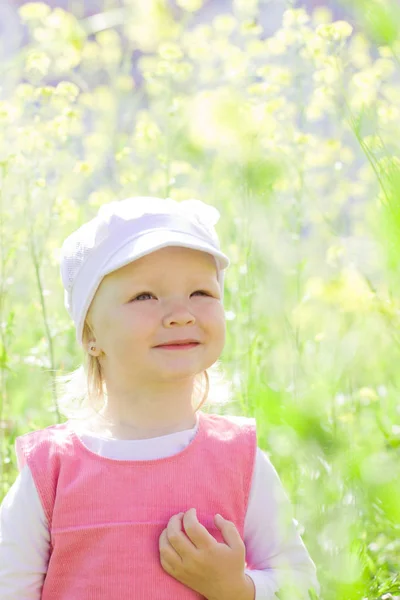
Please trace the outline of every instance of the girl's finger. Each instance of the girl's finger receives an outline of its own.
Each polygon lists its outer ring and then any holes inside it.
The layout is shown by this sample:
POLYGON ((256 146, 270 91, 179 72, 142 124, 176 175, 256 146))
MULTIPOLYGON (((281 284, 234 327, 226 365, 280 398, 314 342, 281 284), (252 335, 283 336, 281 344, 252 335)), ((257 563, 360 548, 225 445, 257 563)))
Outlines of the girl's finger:
POLYGON ((197 549, 210 547, 216 543, 215 539, 203 525, 198 521, 196 513, 196 509, 192 508, 184 514, 183 519, 183 523, 185 531, 187 535, 193 543, 193 544, 197 549))
POLYGON ((234 523, 231 521, 225 519, 220 515, 217 516, 219 517, 214 519, 217 526, 220 530, 222 534, 224 540, 227 545, 234 550, 239 548, 244 550, 244 543, 234 523))
POLYGON ((180 563, 182 562, 182 559, 169 542, 166 529, 164 529, 161 534, 159 540, 159 547, 160 555, 162 554, 164 558, 166 558, 171 562, 176 561, 180 563))
POLYGON ((166 532, 168 541, 178 554, 182 557, 185 555, 189 554, 195 550, 195 547, 182 529, 182 523, 180 515, 173 515, 170 519, 168 523, 166 532))

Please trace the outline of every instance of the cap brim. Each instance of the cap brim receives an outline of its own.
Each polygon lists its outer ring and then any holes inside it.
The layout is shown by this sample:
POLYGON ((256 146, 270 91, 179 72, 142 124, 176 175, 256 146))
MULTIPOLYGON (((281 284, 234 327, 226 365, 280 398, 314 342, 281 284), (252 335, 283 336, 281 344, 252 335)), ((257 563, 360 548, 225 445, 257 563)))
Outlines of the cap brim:
POLYGON ((175 246, 179 246, 202 251, 214 255, 220 270, 227 268, 230 262, 227 256, 207 243, 189 234, 167 231, 162 231, 158 230, 146 234, 136 239, 128 241, 125 245, 118 249, 115 254, 110 257, 106 264, 104 264, 101 270, 103 276, 116 270, 128 264, 133 261, 164 247, 175 246))

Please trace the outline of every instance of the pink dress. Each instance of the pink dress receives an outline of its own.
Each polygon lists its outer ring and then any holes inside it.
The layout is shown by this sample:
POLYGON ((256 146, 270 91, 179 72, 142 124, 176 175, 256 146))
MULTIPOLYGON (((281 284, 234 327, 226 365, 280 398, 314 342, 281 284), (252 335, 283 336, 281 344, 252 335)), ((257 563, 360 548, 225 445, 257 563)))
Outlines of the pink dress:
POLYGON ((172 515, 195 507, 197 511, 197 518, 219 542, 225 542, 214 522, 216 512, 234 522, 242 538, 245 518, 257 448, 256 427, 253 417, 238 423, 227 417, 199 412, 199 426, 196 436, 184 450, 172 456, 153 460, 116 460, 99 456, 85 447, 68 423, 58 424, 20 436, 16 441, 18 453, 29 465, 49 524, 51 536, 51 554, 42 591, 42 600, 145 600, 194 599, 202 596, 176 580, 162 569, 159 553, 159 537, 172 515))

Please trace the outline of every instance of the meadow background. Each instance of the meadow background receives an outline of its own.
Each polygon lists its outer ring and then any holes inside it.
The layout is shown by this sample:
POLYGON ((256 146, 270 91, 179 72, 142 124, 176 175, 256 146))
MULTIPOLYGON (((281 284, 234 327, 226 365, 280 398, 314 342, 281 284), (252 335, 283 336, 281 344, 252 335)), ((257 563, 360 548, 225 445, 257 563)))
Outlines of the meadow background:
POLYGON ((57 255, 62 241, 105 202, 136 195, 201 199, 217 206, 222 215, 217 227, 222 247, 232 261, 225 278, 227 342, 221 359, 227 382, 203 408, 213 412, 241 414, 257 417, 259 445, 269 453, 294 507, 298 528, 317 567, 324 600, 385 600, 400 597, 400 109, 400 8, 396 0, 346 1, 352 19, 336 21, 327 6, 309 10, 298 3, 286 2, 279 28, 271 35, 259 23, 271 3, 253 0, 233 0, 231 12, 215 16, 209 23, 194 24, 203 0, 176 0, 173 11, 166 0, 107 2, 103 12, 83 18, 71 11, 41 3, 22 3, 17 14, 27 33, 25 42, 0 65, 0 502, 18 475, 13 441, 17 435, 65 420, 59 406, 60 390, 55 376, 75 370, 83 361, 65 305, 57 255))

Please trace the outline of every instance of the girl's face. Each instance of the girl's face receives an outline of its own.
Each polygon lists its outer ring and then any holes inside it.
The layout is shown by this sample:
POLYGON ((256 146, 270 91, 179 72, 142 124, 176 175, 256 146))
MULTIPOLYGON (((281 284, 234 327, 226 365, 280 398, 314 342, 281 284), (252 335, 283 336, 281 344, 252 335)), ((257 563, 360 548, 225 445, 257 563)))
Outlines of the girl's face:
POLYGON ((194 376, 214 364, 222 352, 225 342, 225 317, 214 258, 209 254, 196 250, 174 246, 161 249, 143 257, 107 275, 102 281, 92 302, 87 318, 93 329, 97 350, 101 350, 100 359, 106 380, 113 374, 124 388, 132 381, 132 387, 143 382, 169 381, 194 376), (186 338, 196 339, 201 343, 192 349, 172 350, 160 349, 157 345, 173 340, 186 338))

